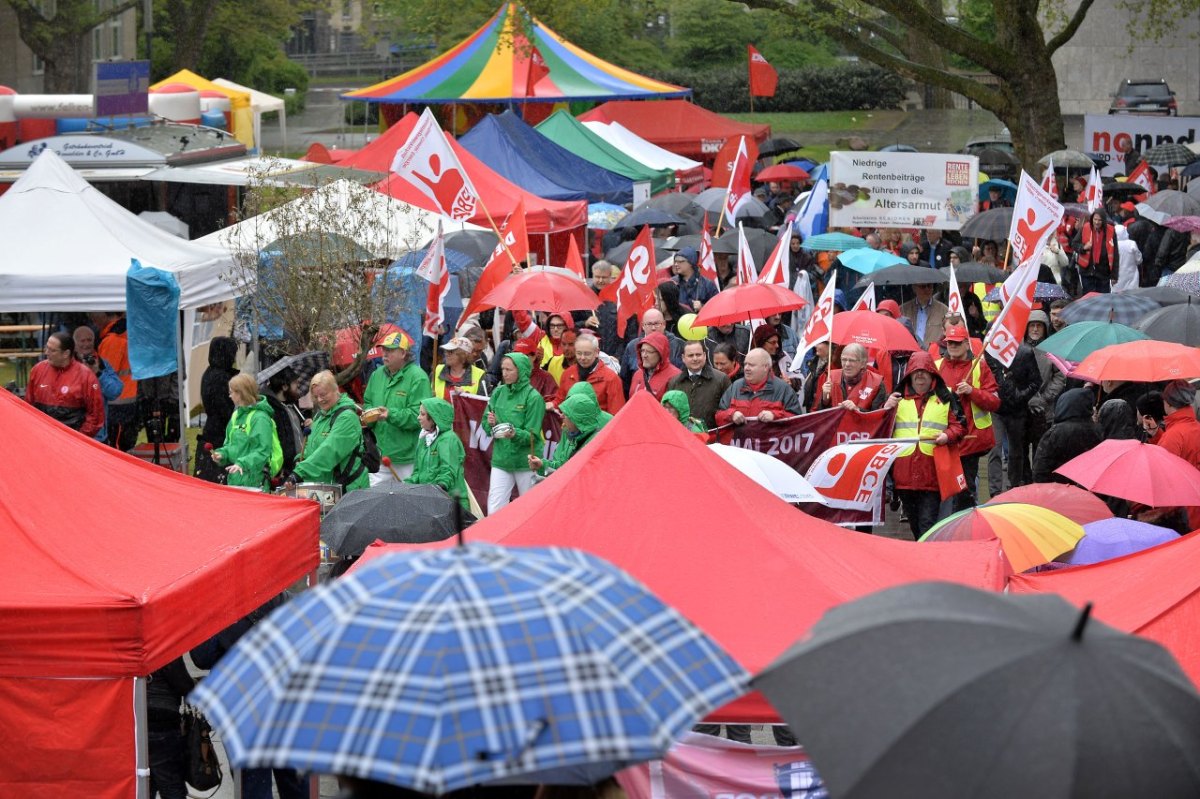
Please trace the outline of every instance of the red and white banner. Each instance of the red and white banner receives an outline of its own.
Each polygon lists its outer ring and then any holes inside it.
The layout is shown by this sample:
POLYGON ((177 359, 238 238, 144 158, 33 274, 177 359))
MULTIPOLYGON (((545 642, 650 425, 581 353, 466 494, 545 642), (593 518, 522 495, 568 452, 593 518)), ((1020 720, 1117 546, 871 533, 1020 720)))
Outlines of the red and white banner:
POLYGON ((748 45, 749 92, 751 96, 764 97, 773 97, 776 92, 778 80, 777 72, 753 45, 748 45))
POLYGON ((739 285, 747 285, 758 281, 758 274, 756 265, 741 224, 738 224, 737 280, 739 285))
POLYGON ((442 224, 439 219, 437 233, 429 247, 425 256, 416 270, 416 274, 430 283, 427 294, 423 326, 424 335, 437 339, 443 331, 442 326, 445 318, 444 303, 449 291, 449 273, 446 262, 442 224))
POLYGON ((724 209, 724 216, 729 224, 734 224, 738 212, 742 206, 752 198, 751 189, 751 173, 752 163, 748 154, 746 136, 740 136, 735 156, 731 167, 724 209))
POLYGON ((826 799, 829 794, 802 747, 782 747, 745 744, 718 737, 688 732, 672 746, 663 759, 640 764, 616 773, 616 779, 629 799, 826 799))
POLYGON ((1146 189, 1148 193, 1155 193, 1155 186, 1151 174, 1149 165, 1145 161, 1141 161, 1128 176, 1127 182, 1139 185, 1146 189))
MULTIPOLYGON (((465 451, 464 474, 467 484, 481 507, 486 510, 491 468, 492 439, 485 431, 482 424, 488 398, 471 394, 452 394, 454 409, 454 431, 463 443, 465 451)), ((544 446, 538 456, 546 460, 552 457, 561 435, 561 415, 556 411, 547 411, 543 419, 544 446)))
MULTIPOLYGON (((1018 266, 1040 259, 1042 250, 1050 237, 1055 231, 1064 214, 1064 208, 1055 197, 1044 191, 1039 184, 1023 171, 1020 179, 1019 188, 1015 202, 1009 236, 1013 254, 1013 263, 1018 266)), ((1007 297, 1002 287, 1001 298, 1007 302, 1007 297)))
POLYGON ((475 217, 479 196, 432 113, 427 106, 408 138, 396 153, 390 169, 424 193, 442 213, 456 220, 466 220, 475 217))
POLYGON ((1103 207, 1103 190, 1102 181, 1099 171, 1094 165, 1089 175, 1089 179, 1084 193, 1084 197, 1089 214, 1103 207))
POLYGON ((550 74, 550 70, 540 51, 532 45, 528 45, 529 51, 526 61, 525 92, 526 97, 537 97, 536 88, 539 81, 550 74))
POLYGON ((851 310, 856 311, 866 310, 874 312, 877 310, 876 303, 876 292, 873 280, 866 288, 851 310))
POLYGON ((818 343, 831 340, 833 318, 835 311, 836 268, 830 274, 814 310, 807 322, 797 350, 797 357, 793 359, 789 374, 793 376, 799 375, 806 352, 818 343))
POLYGON ((483 299, 495 288, 513 273, 518 264, 528 259, 528 238, 523 200, 520 200, 513 211, 500 227, 501 241, 495 247, 477 282, 471 297, 462 315, 463 320, 475 313, 493 307, 484 303, 483 299))
POLYGON ((712 238, 706 214, 701 234, 698 263, 702 278, 718 284, 718 275, 716 269, 712 238))
POLYGON ((956 277, 954 265, 951 263, 948 288, 947 305, 950 314, 963 315, 963 304, 960 289, 956 277))
POLYGON ((1046 192, 1056 198, 1059 196, 1055 171, 1052 159, 1050 159, 1042 177, 1041 188, 1046 192))
POLYGON ((758 283, 779 285, 787 288, 790 268, 790 243, 792 236, 792 224, 783 224, 780 228, 776 244, 768 258, 766 265, 758 278, 758 283))
POLYGON ((600 294, 601 301, 612 300, 617 306, 617 330, 624 330, 628 319, 641 316, 644 312, 655 307, 655 289, 657 285, 657 267, 653 242, 649 226, 645 226, 637 237, 630 251, 624 267, 617 280, 605 287, 600 294))
POLYGON ((886 476, 894 460, 911 444, 880 441, 864 443, 849 443, 836 446, 821 453, 809 469, 806 478, 818 492, 827 498, 830 507, 857 510, 870 510, 878 506, 881 498, 886 476))
POLYGON ((984 351, 994 357, 1006 366, 1011 366, 1017 350, 1024 336, 1026 326, 1032 309, 1037 277, 1040 267, 1040 261, 1032 261, 1020 267, 1006 280, 1001 293, 1007 296, 1004 306, 993 322, 984 343, 984 351))

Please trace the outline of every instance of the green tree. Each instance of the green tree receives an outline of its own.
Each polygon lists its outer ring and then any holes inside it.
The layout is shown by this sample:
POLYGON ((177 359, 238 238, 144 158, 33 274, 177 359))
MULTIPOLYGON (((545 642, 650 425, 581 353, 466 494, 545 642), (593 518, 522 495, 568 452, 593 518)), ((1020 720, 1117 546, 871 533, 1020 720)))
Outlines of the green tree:
POLYGON ((59 94, 89 93, 92 73, 90 32, 97 26, 138 6, 140 0, 124 0, 120 2, 98 3, 93 0, 58 0, 53 3, 38 2, 38 0, 5 0, 16 14, 20 38, 45 65, 44 78, 44 92, 59 94), (42 10, 46 6, 50 16, 42 10))

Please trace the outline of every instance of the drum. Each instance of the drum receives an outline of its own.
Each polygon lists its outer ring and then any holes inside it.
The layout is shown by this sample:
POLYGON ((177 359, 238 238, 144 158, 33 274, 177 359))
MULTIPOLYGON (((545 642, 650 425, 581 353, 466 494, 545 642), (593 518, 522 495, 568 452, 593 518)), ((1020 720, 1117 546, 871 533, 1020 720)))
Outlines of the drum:
POLYGON ((300 483, 293 486, 284 486, 276 492, 290 497, 310 499, 320 503, 322 516, 332 509, 342 496, 342 489, 338 484, 315 483, 300 483))
POLYGON ((514 431, 514 426, 509 423, 503 422, 493 426, 493 437, 502 437, 514 431))

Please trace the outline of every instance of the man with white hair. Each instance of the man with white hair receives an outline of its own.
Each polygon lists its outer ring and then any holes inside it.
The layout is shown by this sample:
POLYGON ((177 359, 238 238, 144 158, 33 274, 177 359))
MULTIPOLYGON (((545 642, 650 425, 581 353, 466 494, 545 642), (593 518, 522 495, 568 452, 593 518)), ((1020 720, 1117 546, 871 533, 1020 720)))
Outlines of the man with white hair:
POLYGON ((753 420, 767 422, 802 414, 801 402, 787 382, 771 374, 772 360, 770 354, 763 348, 754 348, 747 354, 743 368, 743 377, 735 381, 722 396, 715 417, 716 425, 721 426, 731 424, 739 426, 753 420))
POLYGON ((817 410, 835 407, 858 411, 872 411, 881 408, 886 398, 882 375, 868 369, 868 352, 862 344, 850 343, 843 348, 840 358, 842 368, 831 370, 830 379, 825 382, 813 408, 817 410))

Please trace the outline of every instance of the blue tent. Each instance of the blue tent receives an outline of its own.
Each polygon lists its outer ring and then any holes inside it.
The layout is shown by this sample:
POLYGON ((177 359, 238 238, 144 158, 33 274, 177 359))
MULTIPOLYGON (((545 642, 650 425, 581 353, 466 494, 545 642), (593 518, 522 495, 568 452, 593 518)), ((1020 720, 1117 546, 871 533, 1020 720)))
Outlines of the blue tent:
POLYGON ((632 201, 632 181, 598 166, 559 146, 528 125, 510 111, 486 117, 460 139, 461 145, 506 179, 542 198, 561 201, 584 200, 590 202, 624 203, 632 201))

